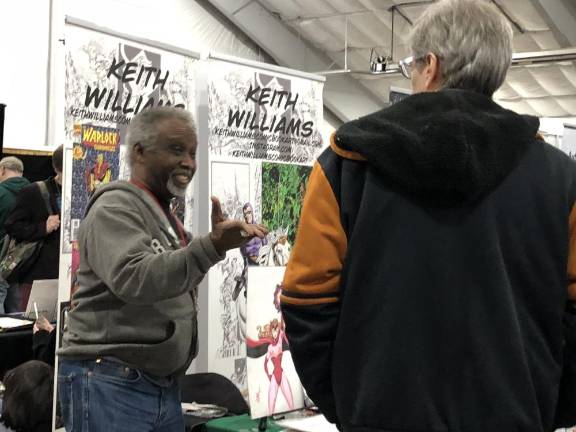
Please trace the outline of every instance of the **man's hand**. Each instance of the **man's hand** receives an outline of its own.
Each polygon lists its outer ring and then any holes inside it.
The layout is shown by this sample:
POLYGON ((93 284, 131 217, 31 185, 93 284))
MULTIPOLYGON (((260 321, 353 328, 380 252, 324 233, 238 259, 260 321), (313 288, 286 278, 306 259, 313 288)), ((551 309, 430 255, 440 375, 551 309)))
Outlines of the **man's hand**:
POLYGON ((227 220, 223 215, 219 200, 215 197, 211 197, 212 203, 212 212, 211 216, 212 224, 212 230, 210 237, 216 250, 220 255, 224 253, 228 250, 240 247, 254 237, 262 239, 268 234, 268 230, 265 226, 257 224, 249 224, 243 221, 231 220, 227 220))
POLYGON ((55 328, 50 323, 45 317, 41 315, 36 321, 34 324, 33 329, 33 333, 35 333, 40 330, 44 330, 48 332, 50 332, 55 328))
POLYGON ((47 234, 49 234, 55 231, 59 228, 60 224, 60 216, 58 215, 50 215, 47 220, 46 223, 46 230, 47 234))

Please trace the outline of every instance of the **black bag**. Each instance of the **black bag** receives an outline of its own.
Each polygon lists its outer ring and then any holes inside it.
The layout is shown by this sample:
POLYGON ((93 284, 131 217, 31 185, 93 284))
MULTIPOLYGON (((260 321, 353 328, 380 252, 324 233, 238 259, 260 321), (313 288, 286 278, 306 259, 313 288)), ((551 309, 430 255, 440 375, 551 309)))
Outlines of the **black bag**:
MULTIPOLYGON (((25 274, 32 266, 36 262, 43 244, 43 239, 36 241, 23 241, 19 242, 8 235, 5 236, 0 259, 0 276, 5 280, 9 282, 14 282, 18 280, 20 275, 25 274)), ((53 214, 49 199, 49 193, 45 182, 41 181, 36 183, 39 189, 46 206, 49 215, 53 214)))

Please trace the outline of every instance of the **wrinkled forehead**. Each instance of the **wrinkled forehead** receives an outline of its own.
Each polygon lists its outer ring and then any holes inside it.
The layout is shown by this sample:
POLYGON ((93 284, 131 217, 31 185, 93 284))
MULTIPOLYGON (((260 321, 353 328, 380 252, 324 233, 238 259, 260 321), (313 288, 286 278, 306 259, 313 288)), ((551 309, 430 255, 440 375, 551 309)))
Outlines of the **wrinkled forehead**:
POLYGON ((159 138, 172 140, 177 139, 183 140, 196 142, 196 137, 195 132, 192 126, 184 120, 177 118, 167 118, 158 122, 156 126, 159 138))

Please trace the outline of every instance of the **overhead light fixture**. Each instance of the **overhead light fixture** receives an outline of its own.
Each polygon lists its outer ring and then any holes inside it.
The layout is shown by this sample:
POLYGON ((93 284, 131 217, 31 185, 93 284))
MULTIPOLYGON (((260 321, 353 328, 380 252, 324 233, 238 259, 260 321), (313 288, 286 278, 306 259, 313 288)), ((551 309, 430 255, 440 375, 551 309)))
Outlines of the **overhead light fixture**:
POLYGON ((388 60, 386 57, 382 56, 377 56, 374 60, 370 62, 370 71, 373 73, 382 73, 386 71, 388 60))
POLYGON ((513 54, 512 63, 513 66, 522 66, 546 63, 553 63, 567 61, 572 61, 576 60, 576 48, 567 48, 565 49, 534 52, 517 53, 513 54))
MULTIPOLYGON (((566 48, 566 49, 518 53, 513 54, 512 63, 512 67, 518 67, 542 64, 556 63, 576 61, 576 48, 566 48)), ((389 75, 401 74, 401 70, 398 64, 392 62, 387 58, 382 56, 378 56, 372 61, 371 59, 369 70, 352 70, 348 69, 316 72, 318 74, 324 75, 341 74, 371 75, 375 77, 381 75, 389 75)))

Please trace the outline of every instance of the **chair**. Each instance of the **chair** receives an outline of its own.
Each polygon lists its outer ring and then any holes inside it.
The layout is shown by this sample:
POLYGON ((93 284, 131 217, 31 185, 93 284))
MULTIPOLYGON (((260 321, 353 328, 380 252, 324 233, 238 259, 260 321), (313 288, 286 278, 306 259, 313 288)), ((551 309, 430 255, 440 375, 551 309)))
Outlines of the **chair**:
MULTIPOLYGON (((181 392, 181 402, 195 402, 201 404, 212 404, 226 408, 231 415, 239 415, 249 413, 249 408, 240 391, 230 380, 223 376, 215 373, 197 373, 183 376, 179 381, 181 392)), ((188 430, 195 432, 205 430, 203 426, 209 419, 186 415, 185 420, 188 430)))

